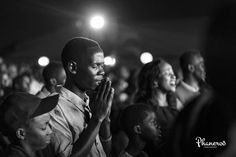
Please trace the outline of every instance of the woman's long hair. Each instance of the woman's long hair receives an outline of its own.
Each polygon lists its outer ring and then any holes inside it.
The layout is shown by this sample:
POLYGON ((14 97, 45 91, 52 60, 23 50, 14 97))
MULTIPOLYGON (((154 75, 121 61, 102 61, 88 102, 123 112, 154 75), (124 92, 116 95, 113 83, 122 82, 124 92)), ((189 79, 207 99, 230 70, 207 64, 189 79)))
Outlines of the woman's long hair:
POLYGON ((136 92, 134 96, 134 102, 144 102, 149 99, 152 98, 154 89, 154 85, 153 82, 159 77, 160 73, 160 64, 166 62, 162 59, 157 59, 144 65, 140 71, 138 75, 136 86, 136 92))

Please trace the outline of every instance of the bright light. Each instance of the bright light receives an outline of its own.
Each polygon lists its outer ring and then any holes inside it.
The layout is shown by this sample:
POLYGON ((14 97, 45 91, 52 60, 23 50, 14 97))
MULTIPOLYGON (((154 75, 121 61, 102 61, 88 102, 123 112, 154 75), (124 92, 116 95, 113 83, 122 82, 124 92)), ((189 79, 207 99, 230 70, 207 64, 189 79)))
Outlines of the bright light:
POLYGON ((116 59, 114 57, 108 56, 104 58, 104 64, 108 66, 114 66, 116 63, 116 59))
POLYGON ((99 15, 95 15, 97 16, 93 16, 90 21, 90 23, 91 27, 95 29, 99 29, 103 28, 103 27, 105 23, 104 17, 103 17, 99 15))
POLYGON ((48 65, 50 61, 48 57, 44 56, 40 57, 38 60, 38 64, 43 67, 48 65))
POLYGON ((145 64, 150 62, 154 59, 153 58, 152 54, 148 52, 145 52, 141 54, 140 59, 143 64, 145 64))

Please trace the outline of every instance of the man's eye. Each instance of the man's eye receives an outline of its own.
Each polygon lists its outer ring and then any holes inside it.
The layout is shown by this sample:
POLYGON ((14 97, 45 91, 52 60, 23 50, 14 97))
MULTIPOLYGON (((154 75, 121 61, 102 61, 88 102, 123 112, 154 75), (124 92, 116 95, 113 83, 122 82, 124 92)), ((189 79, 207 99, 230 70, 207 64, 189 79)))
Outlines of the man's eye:
POLYGON ((42 127, 44 128, 41 128, 41 130, 46 130, 46 127, 42 127))
POLYGON ((93 69, 97 69, 99 67, 97 65, 93 65, 92 67, 93 69))

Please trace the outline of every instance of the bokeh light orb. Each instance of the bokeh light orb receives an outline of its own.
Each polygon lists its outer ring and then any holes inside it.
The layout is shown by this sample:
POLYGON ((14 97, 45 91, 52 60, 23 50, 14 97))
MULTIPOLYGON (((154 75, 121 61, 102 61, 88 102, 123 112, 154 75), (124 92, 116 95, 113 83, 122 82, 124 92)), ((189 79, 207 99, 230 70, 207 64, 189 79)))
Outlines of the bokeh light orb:
POLYGON ((90 21, 90 23, 91 27, 95 29, 99 29, 103 28, 105 24, 105 20, 103 16, 99 15, 96 15, 92 17, 90 21))
POLYGON ((116 58, 115 58, 111 56, 106 56, 104 59, 104 64, 107 66, 114 66, 116 63, 116 58))
POLYGON ((48 57, 44 56, 41 56, 38 60, 38 64, 43 67, 47 66, 48 65, 50 61, 48 57))
POLYGON ((151 53, 147 52, 143 52, 140 56, 140 61, 144 64, 148 63, 152 61, 153 61, 153 57, 151 53))

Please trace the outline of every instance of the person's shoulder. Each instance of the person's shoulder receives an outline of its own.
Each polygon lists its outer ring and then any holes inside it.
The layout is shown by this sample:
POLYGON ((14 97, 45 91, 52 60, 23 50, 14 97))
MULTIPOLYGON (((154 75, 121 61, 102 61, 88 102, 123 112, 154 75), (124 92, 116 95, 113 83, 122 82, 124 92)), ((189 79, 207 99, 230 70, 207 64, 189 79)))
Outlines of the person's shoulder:
POLYGON ((122 150, 118 156, 119 157, 133 157, 133 156, 129 154, 129 153, 124 150, 122 150))
POLYGON ((184 90, 186 90, 185 86, 184 85, 183 81, 180 81, 176 86, 176 93, 178 93, 184 90))
POLYGON ((6 157, 30 157, 25 153, 24 149, 17 145, 10 145, 7 149, 4 154, 5 154, 6 157))

